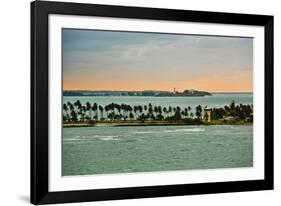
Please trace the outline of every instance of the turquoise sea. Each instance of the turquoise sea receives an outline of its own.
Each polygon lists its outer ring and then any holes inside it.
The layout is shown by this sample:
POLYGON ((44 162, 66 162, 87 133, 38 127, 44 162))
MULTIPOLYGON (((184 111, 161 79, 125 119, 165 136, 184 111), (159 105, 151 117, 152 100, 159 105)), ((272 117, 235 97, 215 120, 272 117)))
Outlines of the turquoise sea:
POLYGON ((198 97, 156 97, 150 96, 152 97, 130 96, 78 96, 80 97, 74 96, 64 96, 62 102, 67 103, 68 101, 74 103, 77 99, 84 105, 88 102, 93 103, 95 102, 100 105, 104 106, 113 102, 119 104, 128 104, 132 106, 137 105, 148 105, 150 102, 154 106, 173 106, 171 107, 179 106, 183 108, 189 106, 193 109, 198 105, 212 107, 218 107, 226 105, 229 105, 233 99, 236 103, 249 104, 253 104, 253 94, 249 93, 244 93, 240 94, 213 94, 212 96, 198 97))
MULTIPOLYGON (((253 126, 249 125, 217 125, 215 126, 148 126, 142 127, 138 126, 124 127, 95 127, 73 128, 63 128, 63 175, 81 175, 98 174, 119 173, 161 171, 200 169, 253 167, 253 126)), ((190 106, 194 109, 199 103, 203 106, 216 107, 227 105, 234 99, 236 103, 253 104, 253 94, 216 94, 212 96, 202 97, 64 97, 63 102, 80 100, 84 104, 88 101, 92 103, 95 102, 103 106, 112 102, 117 103, 124 103, 132 105, 143 105, 148 104, 166 106, 176 106, 185 107, 190 106)))

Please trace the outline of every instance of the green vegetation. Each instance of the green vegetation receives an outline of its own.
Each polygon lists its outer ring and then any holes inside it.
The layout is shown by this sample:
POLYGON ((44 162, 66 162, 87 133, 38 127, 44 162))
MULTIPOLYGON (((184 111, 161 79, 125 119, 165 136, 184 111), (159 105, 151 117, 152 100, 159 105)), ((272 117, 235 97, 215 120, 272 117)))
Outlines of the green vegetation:
POLYGON ((198 125, 205 124, 203 125, 236 124, 251 124, 253 121, 253 105, 235 104, 234 100, 230 104, 223 107, 215 108, 203 108, 200 104, 195 108, 195 112, 193 112, 191 107, 182 108, 178 106, 176 107, 170 107, 154 106, 150 103, 147 105, 136 105, 132 106, 127 104, 120 104, 112 103, 104 106, 88 102, 83 106, 78 99, 75 103, 68 102, 63 104, 63 122, 64 126, 96 126, 101 125, 126 126, 136 126, 140 125, 144 126, 149 125, 198 125))

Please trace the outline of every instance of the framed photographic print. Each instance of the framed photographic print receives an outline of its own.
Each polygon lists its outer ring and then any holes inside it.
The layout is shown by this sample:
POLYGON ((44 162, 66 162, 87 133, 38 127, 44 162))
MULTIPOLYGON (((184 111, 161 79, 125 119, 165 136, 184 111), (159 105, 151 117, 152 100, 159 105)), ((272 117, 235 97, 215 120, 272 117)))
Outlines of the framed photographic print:
POLYGON ((59 203, 200 194, 261 190, 273 189, 273 16, 193 11, 55 2, 36 1, 31 3, 31 203, 36 204, 59 203))

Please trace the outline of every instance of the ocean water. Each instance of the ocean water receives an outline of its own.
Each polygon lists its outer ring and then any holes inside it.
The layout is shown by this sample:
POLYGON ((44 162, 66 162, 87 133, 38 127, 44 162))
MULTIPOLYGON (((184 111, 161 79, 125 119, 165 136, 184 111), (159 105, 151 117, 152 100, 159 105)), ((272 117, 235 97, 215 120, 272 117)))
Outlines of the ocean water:
POLYGON ((200 104, 202 106, 215 107, 219 107, 229 105, 233 99, 237 104, 243 103, 241 104, 253 104, 253 94, 249 93, 242 93, 240 94, 213 94, 212 96, 198 97, 144 97, 138 96, 140 97, 128 96, 84 96, 80 97, 72 96, 64 96, 62 102, 67 103, 68 101, 73 103, 78 100, 84 105, 88 102, 92 104, 95 102, 100 105, 104 106, 113 102, 114 103, 122 104, 123 103, 128 104, 132 106, 137 105, 148 105, 150 102, 154 106, 170 106, 174 107, 178 106, 184 108, 189 106, 193 109, 200 104))
POLYGON ((217 126, 166 126, 126 127, 96 127, 74 128, 63 128, 63 175, 80 175, 99 174, 162 171, 184 170, 197 169, 231 168, 242 167, 251 167, 253 164, 253 126, 240 126, 221 125, 217 126))
MULTIPOLYGON (((214 126, 150 126, 108 127, 63 128, 63 175, 79 175, 100 174, 163 171, 224 168, 253 167, 253 126, 249 125, 216 125, 214 126)), ((236 103, 249 104, 253 104, 253 94, 216 94, 212 96, 200 97, 117 97, 113 96, 107 97, 64 97, 63 102, 74 102, 79 99, 84 104, 88 101, 92 103, 95 102, 103 106, 112 102, 121 104, 122 103, 133 105, 146 105, 150 103, 154 106, 179 106, 183 108, 190 106, 193 110, 199 103, 201 106, 218 107, 228 105, 233 99, 236 103)))

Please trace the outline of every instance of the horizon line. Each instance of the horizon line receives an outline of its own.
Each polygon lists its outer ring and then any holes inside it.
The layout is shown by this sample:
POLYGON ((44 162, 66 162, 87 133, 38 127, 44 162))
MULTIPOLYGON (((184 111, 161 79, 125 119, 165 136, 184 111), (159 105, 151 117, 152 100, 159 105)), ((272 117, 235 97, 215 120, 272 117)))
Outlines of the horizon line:
MULTIPOLYGON (((63 92, 68 91, 78 91, 76 92, 80 91, 81 92, 86 91, 90 92, 88 91, 94 91, 107 92, 105 91, 114 92, 138 92, 149 91, 166 92, 174 92, 171 90, 152 90, 154 89, 150 90, 100 90, 84 89, 68 89, 64 90, 64 89, 62 90, 63 92)), ((212 93, 255 93, 252 91, 209 91, 203 90, 191 89, 187 89, 185 90, 189 90, 202 91, 212 93)), ((183 92, 184 90, 182 91, 176 91, 179 92, 183 92)))

